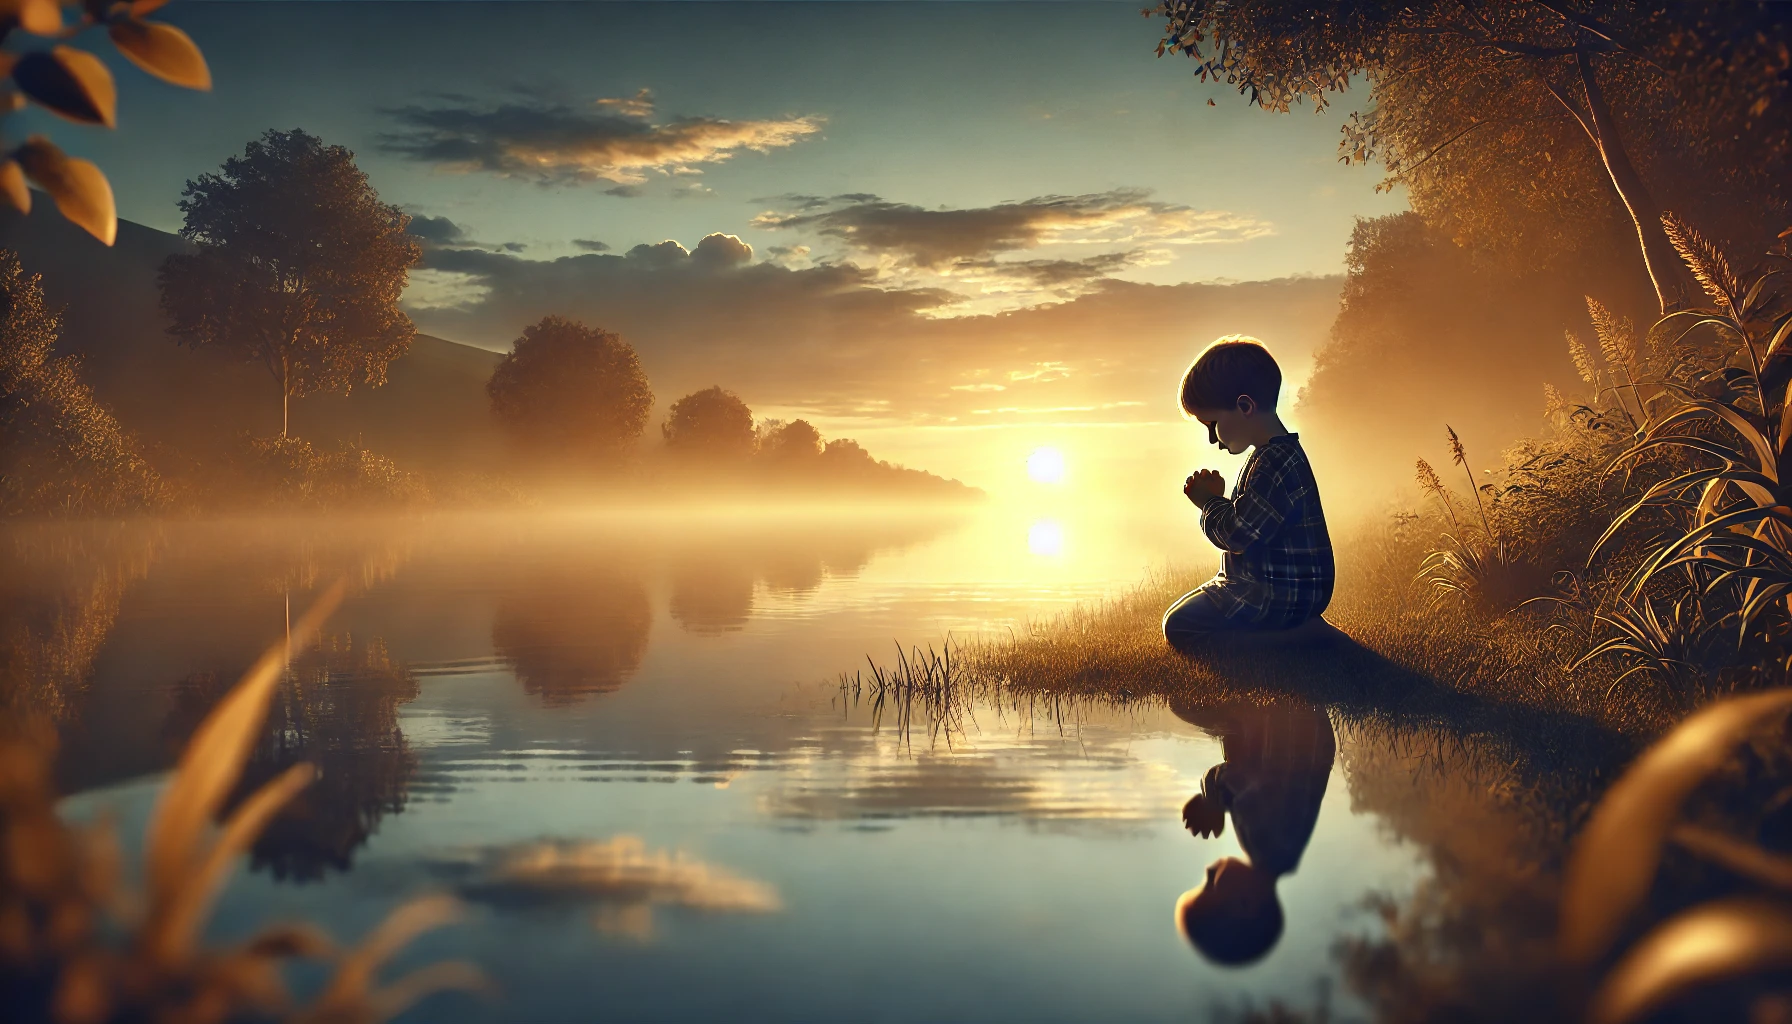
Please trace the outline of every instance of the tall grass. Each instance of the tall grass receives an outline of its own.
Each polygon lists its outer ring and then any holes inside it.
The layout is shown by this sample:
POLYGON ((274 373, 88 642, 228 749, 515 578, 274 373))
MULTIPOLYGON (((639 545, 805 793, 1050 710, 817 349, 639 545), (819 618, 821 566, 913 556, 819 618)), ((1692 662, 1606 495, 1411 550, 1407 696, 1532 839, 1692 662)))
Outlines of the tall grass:
POLYGON ((343 950, 309 925, 275 925, 234 946, 214 949, 200 943, 200 931, 233 865, 285 804, 314 779, 311 764, 294 764, 243 799, 215 829, 212 824, 241 775, 293 651, 308 645, 343 593, 339 583, 293 626, 290 639, 269 649, 199 726, 184 750, 147 826, 141 891, 122 882, 117 844, 108 826, 72 827, 57 816, 44 746, 23 739, 0 743, 0 980, 9 1019, 57 1021, 61 1024, 124 1021, 208 1022, 271 1017, 301 1022, 385 1020, 432 990, 483 986, 477 970, 460 963, 436 963, 382 986, 374 978, 381 965, 419 933, 454 919, 457 906, 445 897, 426 897, 396 909, 361 945, 343 950), (296 958, 320 958, 334 962, 334 976, 311 1003, 294 1007, 280 971, 296 958))

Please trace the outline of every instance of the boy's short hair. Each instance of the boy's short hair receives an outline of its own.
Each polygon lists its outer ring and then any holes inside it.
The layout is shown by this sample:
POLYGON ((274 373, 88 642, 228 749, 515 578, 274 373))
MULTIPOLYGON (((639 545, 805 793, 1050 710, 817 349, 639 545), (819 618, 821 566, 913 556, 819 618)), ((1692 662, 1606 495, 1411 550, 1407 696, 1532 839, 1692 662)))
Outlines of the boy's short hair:
POLYGON ((1276 945, 1284 929, 1284 912, 1272 889, 1267 899, 1253 904, 1213 898, 1216 894, 1203 888, 1184 893, 1176 908, 1178 927, 1189 943, 1209 961, 1222 966, 1244 966, 1261 959, 1276 945))
POLYGON ((1193 417, 1198 409, 1230 409, 1240 395, 1249 395, 1261 408, 1272 410, 1277 406, 1282 377, 1279 366, 1261 342, 1248 336, 1234 335, 1217 339, 1201 353, 1185 373, 1180 390, 1180 405, 1186 416, 1193 417))

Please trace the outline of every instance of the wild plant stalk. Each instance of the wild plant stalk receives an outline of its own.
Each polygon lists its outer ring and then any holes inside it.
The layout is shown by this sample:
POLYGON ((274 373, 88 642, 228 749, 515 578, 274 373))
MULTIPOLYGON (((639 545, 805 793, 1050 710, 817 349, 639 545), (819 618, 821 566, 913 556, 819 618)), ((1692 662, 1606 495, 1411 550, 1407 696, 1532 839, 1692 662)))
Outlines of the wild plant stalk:
POLYGON ((1416 461, 1417 480, 1421 488, 1435 495, 1451 521, 1453 529, 1460 534, 1460 525, 1441 479, 1427 460, 1421 457, 1416 461))
POLYGON ((1455 431, 1446 424, 1446 429, 1454 463, 1463 468, 1470 484, 1471 492, 1475 498, 1484 529, 1490 541, 1495 540, 1480 492, 1466 458, 1465 449, 1455 431))
POLYGON ((1647 409, 1631 368, 1636 352, 1634 325, 1628 318, 1621 319, 1613 315, 1608 308, 1590 295, 1585 299, 1600 347, 1608 366, 1613 368, 1614 376, 1622 374, 1622 385, 1614 385, 1613 391, 1626 415, 1630 416, 1630 410, 1623 397, 1624 389, 1628 389, 1637 408, 1635 422, 1640 426, 1647 418, 1647 409))

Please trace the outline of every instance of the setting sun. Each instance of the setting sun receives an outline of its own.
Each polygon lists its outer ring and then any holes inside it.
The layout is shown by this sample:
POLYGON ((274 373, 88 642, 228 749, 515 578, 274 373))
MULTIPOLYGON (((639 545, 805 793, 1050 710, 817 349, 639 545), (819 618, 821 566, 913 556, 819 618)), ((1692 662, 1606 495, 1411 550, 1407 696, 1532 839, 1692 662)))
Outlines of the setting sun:
POLYGON ((1050 447, 1042 447, 1033 451, 1027 459, 1027 474, 1033 481, 1050 484, 1057 484, 1063 482, 1066 472, 1064 457, 1058 449, 1050 447))

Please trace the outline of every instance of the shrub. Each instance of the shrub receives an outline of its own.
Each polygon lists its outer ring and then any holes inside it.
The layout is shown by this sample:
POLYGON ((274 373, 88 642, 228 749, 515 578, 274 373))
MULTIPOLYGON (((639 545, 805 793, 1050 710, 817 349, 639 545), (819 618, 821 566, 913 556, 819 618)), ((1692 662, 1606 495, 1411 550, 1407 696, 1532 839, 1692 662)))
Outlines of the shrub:
POLYGON ((403 507, 426 502, 431 495, 420 477, 398 467, 392 460, 352 442, 343 442, 335 451, 321 452, 305 440, 287 437, 249 440, 243 473, 253 498, 278 506, 322 509, 403 507))
POLYGON ((0 514, 120 515, 157 509, 167 503, 167 493, 158 475, 141 456, 133 440, 79 379, 78 362, 71 357, 53 358, 61 317, 47 306, 38 275, 26 276, 15 253, 0 249, 0 514))

